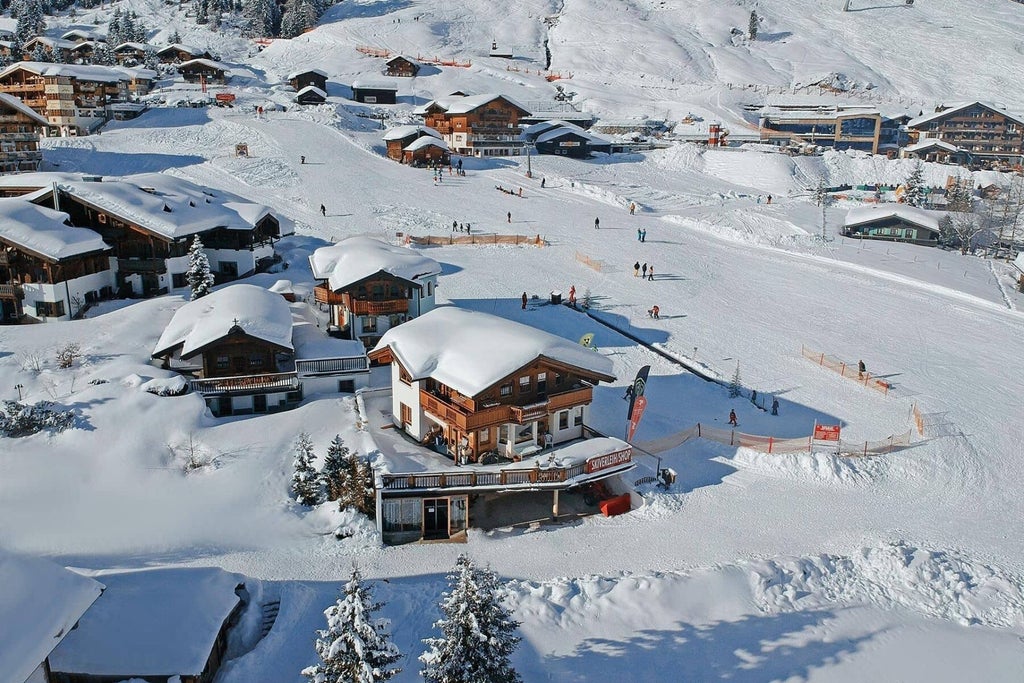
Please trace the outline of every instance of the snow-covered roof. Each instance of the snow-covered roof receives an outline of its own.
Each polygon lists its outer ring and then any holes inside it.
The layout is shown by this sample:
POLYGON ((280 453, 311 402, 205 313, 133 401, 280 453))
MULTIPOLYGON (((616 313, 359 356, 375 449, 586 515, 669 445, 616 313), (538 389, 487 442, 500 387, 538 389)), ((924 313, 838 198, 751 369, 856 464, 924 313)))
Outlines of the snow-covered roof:
POLYGON ((355 236, 344 240, 334 245, 317 249, 309 258, 313 275, 317 279, 326 279, 331 290, 337 291, 382 271, 409 282, 415 283, 423 277, 440 274, 442 268, 438 262, 411 249, 393 246, 369 237, 355 236))
POLYGON ((26 680, 68 634, 86 611, 100 595, 103 589, 102 584, 44 559, 10 554, 0 551, 0 668, 5 680, 21 683, 26 680))
POLYGON ((69 218, 68 214, 37 205, 20 198, 0 199, 0 239, 48 259, 56 261, 74 256, 110 249, 98 233, 86 228, 74 227, 64 224, 69 218))
POLYGON ((499 94, 482 94, 467 96, 449 96, 435 99, 414 110, 415 114, 425 114, 433 105, 451 114, 462 114, 471 112, 500 98, 524 112, 530 111, 507 96, 499 94))
POLYGON ((114 68, 133 79, 154 80, 159 76, 158 72, 154 70, 136 66, 136 67, 115 66, 114 68))
POLYGON ((96 29, 72 29, 62 34, 61 38, 68 40, 75 38, 83 38, 87 40, 97 40, 104 41, 107 35, 97 27, 96 29))
POLYGON ((47 188, 52 187, 53 183, 61 183, 82 180, 82 174, 63 172, 35 172, 28 173, 0 175, 0 188, 47 188))
POLYGON ((25 46, 26 50, 30 46, 36 43, 40 43, 55 48, 69 49, 77 45, 74 41, 46 36, 36 36, 26 41, 25 46))
POLYGON ((313 85, 309 85, 302 88, 297 92, 297 96, 301 96, 302 94, 310 92, 315 93, 320 96, 326 99, 327 93, 323 90, 313 85))
POLYGON ((423 125, 400 125, 392 128, 386 131, 382 139, 386 141, 404 139, 416 135, 428 135, 441 139, 441 134, 433 128, 423 125))
POLYGON ((204 66, 211 69, 223 71, 226 73, 230 71, 229 67, 225 64, 213 60, 202 58, 194 59, 182 63, 177 67, 179 71, 188 67, 193 67, 204 66))
POLYGON ((114 52, 117 52, 125 50, 134 51, 140 51, 144 52, 154 47, 146 43, 136 42, 124 42, 113 48, 114 52))
POLYGON ((927 114, 911 119, 906 125, 910 128, 916 128, 931 121, 953 115, 974 106, 981 106, 1001 114, 1021 124, 1024 124, 1024 117, 1018 116, 1010 113, 1004 109, 990 102, 979 101, 975 100, 954 105, 942 111, 927 114))
POLYGON ((403 150, 404 151, 412 152, 430 146, 437 147, 443 150, 447 150, 449 149, 448 145, 444 141, 429 135, 423 135, 406 146, 403 150))
POLYGON ((29 117, 33 120, 42 125, 48 125, 48 120, 39 114, 34 110, 23 103, 22 99, 6 93, 0 93, 0 107, 5 107, 12 109, 29 117))
POLYGON ((419 66, 419 62, 415 59, 405 55, 400 54, 390 58, 391 59, 386 60, 385 64, 390 64, 398 60, 403 60, 413 65, 419 66))
POLYGON ((851 227, 888 218, 896 218, 926 228, 936 231, 940 231, 939 222, 934 213, 904 204, 880 204, 853 208, 847 214, 844 221, 845 227, 851 227))
POLYGON ((387 331, 374 348, 373 353, 389 347, 396 358, 416 381, 430 377, 468 396, 474 396, 540 357, 575 367, 609 381, 614 378, 612 361, 603 355, 569 340, 526 325, 488 314, 445 305, 387 331))
POLYGON ((234 592, 244 577, 215 568, 175 568, 104 574, 97 577, 107 586, 103 596, 82 618, 78 625, 53 652, 50 658, 51 669, 56 672, 127 678, 135 676, 197 676, 202 674, 222 626, 240 602, 240 597, 234 592))
POLYGON ((293 72, 287 75, 286 80, 291 80, 303 75, 310 74, 316 74, 326 79, 329 75, 324 71, 319 69, 313 68, 315 69, 307 69, 300 71, 293 72))
MULTIPOLYGON (((252 229, 256 222, 273 211, 266 205, 251 203, 225 193, 208 189, 177 177, 161 173, 151 173, 125 177, 121 180, 106 180, 102 182, 64 181, 58 185, 63 192, 108 211, 154 233, 170 239, 182 238, 217 228, 246 231, 252 229)), ((283 220, 281 235, 286 234, 283 220)))
POLYGON ((127 80, 124 73, 111 67, 96 65, 73 65, 42 62, 23 61, 13 63, 0 72, 0 78, 20 69, 24 70, 37 75, 71 77, 79 80, 97 82, 115 82, 127 80))
POLYGON ((956 152, 960 150, 954 145, 937 138, 924 138, 917 143, 904 147, 904 151, 909 152, 916 152, 922 150, 936 147, 951 152, 956 152))
POLYGON ((288 302, 280 295, 258 286, 247 284, 235 284, 215 291, 197 300, 188 302, 176 311, 154 348, 153 357, 160 357, 180 347, 180 357, 186 359, 202 348, 226 336, 236 327, 240 328, 245 334, 292 351, 292 317, 288 302))
POLYGON ((397 91, 398 87, 393 83, 384 80, 364 79, 357 79, 352 82, 351 87, 354 89, 365 89, 382 90, 397 91))
POLYGON ((366 349, 363 343, 358 340, 339 339, 328 335, 313 323, 304 321, 293 324, 292 338, 296 360, 310 360, 334 358, 353 358, 366 356, 366 349))
POLYGON ((585 130, 572 124, 561 122, 563 124, 541 133, 536 137, 535 142, 542 143, 562 137, 568 134, 573 134, 583 138, 594 144, 603 145, 610 145, 610 141, 592 134, 585 130))
POLYGON ((193 46, 180 43, 173 43, 159 49, 157 52, 158 55, 171 51, 178 52, 178 51, 185 52, 191 55, 199 55, 209 52, 206 50, 193 46))

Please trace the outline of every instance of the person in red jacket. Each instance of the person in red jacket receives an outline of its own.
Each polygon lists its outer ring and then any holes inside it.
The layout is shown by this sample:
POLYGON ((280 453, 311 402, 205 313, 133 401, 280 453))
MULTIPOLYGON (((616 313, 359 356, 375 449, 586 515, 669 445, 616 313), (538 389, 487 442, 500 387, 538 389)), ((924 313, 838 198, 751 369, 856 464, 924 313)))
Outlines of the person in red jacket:
POLYGON ((729 417, 729 424, 733 426, 738 426, 737 416, 734 410, 730 410, 729 417))

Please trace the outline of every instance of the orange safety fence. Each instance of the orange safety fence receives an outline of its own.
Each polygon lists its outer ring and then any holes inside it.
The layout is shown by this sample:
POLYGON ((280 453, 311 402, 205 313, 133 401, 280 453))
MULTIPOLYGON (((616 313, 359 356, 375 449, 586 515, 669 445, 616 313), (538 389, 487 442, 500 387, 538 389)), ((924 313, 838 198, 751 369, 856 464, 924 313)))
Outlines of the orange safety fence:
MULTIPOLYGON (((770 454, 804 453, 814 451, 814 442, 811 436, 792 438, 780 438, 769 436, 742 433, 737 431, 706 426, 699 423, 693 427, 657 440, 635 444, 636 448, 651 454, 659 453, 679 446, 695 438, 701 438, 727 445, 743 447, 770 454)), ((842 456, 852 457, 874 455, 892 452, 897 449, 909 447, 912 443, 912 430, 903 434, 893 435, 877 441, 851 442, 843 441, 839 443, 839 451, 842 456)))
POLYGON ((575 260, 598 272, 602 272, 604 268, 604 261, 593 259, 586 255, 579 252, 575 252, 575 260))
POLYGON ((843 377, 857 382, 864 386, 878 391, 884 395, 888 395, 892 387, 890 383, 882 379, 873 376, 868 372, 862 373, 858 371, 858 364, 848 362, 802 346, 801 352, 804 357, 839 374, 843 377))
POLYGON ((421 63, 443 66, 468 68, 472 66, 472 62, 468 60, 464 62, 461 62, 456 59, 444 59, 437 56, 431 57, 424 57, 420 55, 417 55, 416 60, 421 63))
POLYGON ((389 50, 376 48, 365 46, 356 46, 356 50, 361 53, 369 56, 383 58, 389 58, 392 54, 389 50))
POLYGON ((916 402, 912 406, 911 413, 914 424, 917 431, 920 436, 924 436, 925 431, 924 418, 916 402))
POLYGON ((499 244, 522 245, 531 245, 539 247, 547 246, 546 242, 539 234, 535 236, 495 234, 472 234, 468 236, 414 236, 410 235, 406 237, 406 244, 412 243, 419 245, 490 245, 499 244))

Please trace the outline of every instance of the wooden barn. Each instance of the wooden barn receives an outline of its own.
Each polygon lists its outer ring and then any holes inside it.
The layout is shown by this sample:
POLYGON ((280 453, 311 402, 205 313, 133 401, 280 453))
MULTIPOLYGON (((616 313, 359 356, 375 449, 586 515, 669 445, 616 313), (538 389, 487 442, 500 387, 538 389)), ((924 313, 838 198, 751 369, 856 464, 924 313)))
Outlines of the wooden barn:
POLYGON ((388 159, 403 162, 404 158, 403 150, 414 141, 423 136, 432 136, 441 140, 440 133, 426 126, 420 125, 405 125, 392 128, 385 132, 383 139, 386 145, 388 159))
POLYGON ((226 82, 228 78, 229 70, 227 66, 219 62, 204 58, 200 58, 184 62, 178 66, 178 71, 187 82, 198 82, 203 79, 208 83, 217 83, 222 84, 226 82))
POLYGON ((938 244, 941 232, 939 222, 934 213, 906 205, 896 204, 885 204, 851 209, 845 218, 842 233, 846 237, 904 242, 928 246, 934 246, 938 244))
POLYGON ((326 72, 318 69, 311 69, 303 71, 295 72, 288 75, 287 79, 289 83, 296 91, 300 92, 308 86, 314 86, 322 91, 326 92, 328 75, 326 72))
POLYGON ((296 95, 295 100, 298 104, 309 105, 321 104, 326 102, 327 96, 326 91, 314 85, 307 85, 299 90, 296 95))
POLYGON ((383 81, 371 81, 357 80, 352 83, 352 99, 359 102, 369 104, 395 104, 397 100, 397 86, 383 81))
POLYGON ((400 55, 393 57, 385 62, 385 74, 389 76, 402 77, 415 77, 421 68, 419 63, 414 59, 400 55))
POLYGON ((423 135, 407 145, 402 151, 402 162, 413 166, 446 165, 450 164, 450 153, 447 144, 442 140, 430 135, 423 135))

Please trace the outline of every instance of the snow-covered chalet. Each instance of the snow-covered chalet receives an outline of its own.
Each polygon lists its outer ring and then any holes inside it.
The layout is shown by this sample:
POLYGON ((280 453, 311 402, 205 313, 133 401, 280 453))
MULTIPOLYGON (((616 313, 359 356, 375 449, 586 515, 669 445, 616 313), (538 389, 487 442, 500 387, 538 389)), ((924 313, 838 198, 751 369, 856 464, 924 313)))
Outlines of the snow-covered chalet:
MULTIPOLYGON (((190 375, 189 388, 203 396, 212 413, 217 416, 274 412, 290 408, 302 400, 306 393, 350 393, 369 384, 369 367, 364 347, 359 342, 329 338, 311 322, 293 315, 293 306, 282 295, 253 285, 237 284, 217 290, 178 309, 164 330, 152 353, 153 359, 160 359, 165 367, 190 375)), ((305 304, 295 304, 294 309, 300 313, 305 304)))
POLYGON ((346 239, 334 245, 317 249, 309 258, 313 276, 318 282, 314 290, 314 298, 321 308, 329 312, 331 328, 344 338, 359 340, 369 349, 389 330, 434 308, 437 279, 442 270, 440 264, 412 249, 390 245, 370 237, 359 236, 346 239))
POLYGON ((519 119, 529 114, 528 110, 506 96, 497 94, 482 94, 469 96, 451 95, 433 100, 416 109, 414 113, 423 117, 425 125, 439 132, 451 151, 455 153, 480 157, 489 156, 515 156, 523 153, 525 143, 519 135, 519 119))

